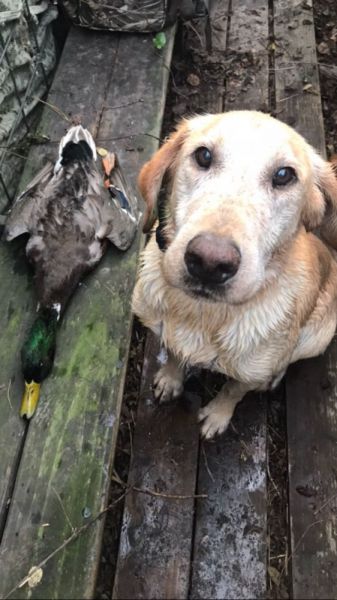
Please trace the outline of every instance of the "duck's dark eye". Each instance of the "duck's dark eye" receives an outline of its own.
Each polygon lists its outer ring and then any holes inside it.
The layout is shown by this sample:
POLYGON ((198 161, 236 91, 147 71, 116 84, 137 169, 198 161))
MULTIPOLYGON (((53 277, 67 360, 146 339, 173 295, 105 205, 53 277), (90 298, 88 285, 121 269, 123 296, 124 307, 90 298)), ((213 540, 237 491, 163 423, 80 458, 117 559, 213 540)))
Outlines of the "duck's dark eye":
POLYGON ((202 146, 196 149, 194 154, 197 164, 204 169, 208 169, 211 165, 212 161, 212 155, 210 151, 207 147, 202 146))
POLYGON ((272 183, 273 187, 280 187, 285 186, 290 183, 295 181, 297 178, 295 170, 291 167, 280 167, 274 174, 272 179, 272 183))

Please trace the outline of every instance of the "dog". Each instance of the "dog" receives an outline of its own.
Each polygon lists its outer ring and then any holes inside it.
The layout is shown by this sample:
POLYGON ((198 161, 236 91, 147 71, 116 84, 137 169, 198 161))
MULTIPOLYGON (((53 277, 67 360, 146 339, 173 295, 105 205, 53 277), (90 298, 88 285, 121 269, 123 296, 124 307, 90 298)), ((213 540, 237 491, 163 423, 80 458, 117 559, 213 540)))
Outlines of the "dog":
POLYGON ((223 373, 228 379, 216 397, 199 412, 203 437, 210 438, 226 430, 237 404, 248 391, 270 389, 278 384, 290 363, 323 353, 334 335, 337 315, 337 229, 337 180, 332 167, 293 129, 269 115, 253 111, 233 111, 221 114, 197 116, 182 121, 174 133, 142 168, 139 177, 139 187, 146 204, 144 232, 150 231, 159 211, 159 221, 142 255, 133 298, 133 310, 142 322, 159 336, 168 354, 168 360, 159 370, 154 379, 154 393, 162 402, 182 395, 185 367, 196 366, 223 373), (319 236, 313 233, 320 226, 319 236))

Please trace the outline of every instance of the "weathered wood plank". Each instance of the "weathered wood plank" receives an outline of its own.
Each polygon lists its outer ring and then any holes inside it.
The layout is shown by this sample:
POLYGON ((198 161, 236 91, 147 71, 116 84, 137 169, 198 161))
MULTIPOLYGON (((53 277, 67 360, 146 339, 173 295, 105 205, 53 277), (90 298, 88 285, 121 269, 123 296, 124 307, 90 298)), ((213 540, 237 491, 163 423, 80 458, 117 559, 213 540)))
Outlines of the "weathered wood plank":
POLYGON ((158 147, 166 95, 166 90, 170 69, 170 65, 174 42, 175 29, 166 31, 167 41, 165 48, 161 51, 156 50, 153 44, 151 35, 120 35, 118 55, 116 59, 116 71, 118 79, 113 78, 106 97, 102 118, 97 138, 97 143, 117 150, 121 163, 127 170, 128 175, 135 182, 140 166, 158 147))
POLYGON ((336 378, 337 348, 336 338, 323 356, 298 363, 289 368, 286 381, 287 401, 290 525, 291 533, 291 563, 293 598, 299 599, 336 598, 337 582, 337 556, 336 541, 337 519, 337 443, 336 378))
POLYGON ((312 8, 310 2, 293 2, 289 0, 284 0, 280 2, 274 2, 275 69, 275 83, 276 117, 291 125, 319 150, 324 154, 325 150, 323 118, 321 104, 318 67, 317 62, 312 8))
MULTIPOLYGON (((133 491, 128 494, 125 505, 117 569, 113 597, 117 599, 151 598, 187 598, 189 584, 190 562, 192 541, 194 497, 196 479, 198 448, 198 425, 195 412, 198 399, 195 395, 193 410, 188 410, 183 400, 160 407, 153 398, 152 389, 153 376, 158 367, 159 343, 150 332, 147 339, 142 378, 142 383, 135 435, 133 442, 133 460, 129 475, 128 485, 165 494, 188 495, 187 499, 171 499, 163 497, 155 497, 133 491)), ((189 398, 186 390, 183 398, 189 398)))
POLYGON ((198 485, 198 493, 208 493, 208 499, 197 502, 191 598, 248 598, 266 598, 266 592, 266 461, 265 438, 266 420, 265 399, 256 395, 247 397, 237 409, 231 425, 221 440, 212 442, 203 442, 201 446, 198 485))
POLYGON ((24 438, 25 424, 19 416, 20 395, 22 391, 22 384, 17 372, 17 366, 20 360, 20 346, 23 342, 28 320, 27 316, 32 310, 31 286, 27 270, 22 268, 22 249, 17 242, 10 246, 0 245, 0 265, 1 281, 0 300, 1 304, 0 319, 1 336, 0 353, 0 399, 1 405, 0 440, 0 537, 4 526, 13 486, 15 474, 24 438))
MULTIPOLYGON (((22 388, 22 380, 20 372, 20 351, 26 331, 33 317, 34 298, 30 273, 26 263, 22 239, 9 244, 0 243, 0 270, 1 276, 0 303, 1 307, 0 320, 1 333, 3 342, 0 347, 0 395, 2 416, 0 426, 0 533, 5 520, 9 498, 16 474, 17 464, 22 448, 22 442, 26 424, 19 417, 18 413, 22 388)), ((49 98, 50 105, 67 111, 69 104, 64 100, 69 96, 72 100, 72 106, 80 109, 85 115, 94 133, 98 123, 97 106, 102 103, 107 84, 105 79, 97 76, 104 57, 112 64, 117 45, 113 39, 107 49, 106 39, 97 36, 93 39, 89 37, 87 32, 73 30, 66 43, 63 55, 49 98), (85 81, 89 74, 93 82, 95 91, 86 89, 88 105, 84 111, 83 87, 79 83, 85 81), (70 61, 75 52, 78 60, 70 61), (89 38, 93 42, 88 46, 89 38)), ((21 189, 42 166, 47 156, 53 157, 56 149, 55 144, 35 147, 30 153, 21 184, 21 189)), ((49 109, 45 111, 40 130, 54 140, 59 140, 69 124, 53 110, 49 109)))
POLYGON ((267 111, 269 106, 269 95, 268 88, 269 66, 268 48, 269 40, 268 17, 268 2, 264 0, 233 0, 231 4, 231 12, 227 56, 231 60, 229 72, 226 82, 226 89, 225 102, 226 110, 241 109, 251 109, 267 111))
MULTIPOLYGON (((6 595, 27 573, 32 565, 37 564, 65 541, 73 529, 86 523, 89 515, 96 515, 106 506, 128 351, 131 322, 130 299, 135 275, 139 237, 126 254, 110 249, 99 266, 78 289, 67 310, 58 338, 58 350, 52 375, 44 384, 38 411, 30 425, 0 552, 0 595, 6 595)), ((162 54, 154 54, 151 36, 102 35, 102 50, 92 74, 89 70, 91 40, 99 40, 101 33, 81 32, 86 38, 88 61, 83 53, 79 64, 76 49, 68 58, 70 75, 66 64, 62 61, 63 77, 73 79, 72 107, 75 113, 78 101, 86 123, 86 99, 82 96, 83 82, 92 81, 94 86, 102 80, 107 84, 103 98, 98 99, 101 109, 104 100, 123 97, 123 86, 132 81, 134 91, 143 98, 147 111, 142 123, 144 130, 158 137, 165 96, 168 72, 161 62, 169 62, 172 45, 171 40, 162 54), (118 39, 118 64, 108 57, 109 41, 118 39), (76 89, 76 73, 74 65, 85 72, 76 89), (157 73, 151 85, 148 71, 157 73)), ((43 580, 33 591, 26 586, 15 592, 15 598, 93 598, 103 525, 103 520, 99 520, 74 542, 63 549, 43 567, 43 580)), ((88 120, 96 137, 110 139, 128 132, 128 121, 118 110, 101 115, 92 90, 90 104, 96 113, 88 120)), ((143 151, 122 152, 123 165, 133 173, 142 161, 146 159, 157 142, 149 137, 143 151)), ((58 108, 66 112, 69 107, 69 95, 64 93, 63 79, 56 78, 58 108)), ((134 117, 133 106, 128 106, 127 119, 134 117)))
MULTIPOLYGON (((157 499, 135 492, 127 495, 113 597, 119 600, 126 598, 187 598, 189 593, 190 561, 193 543, 194 505, 193 498, 198 466, 199 427, 195 416, 182 409, 183 400, 168 406, 156 406, 152 399, 151 384, 158 366, 156 358, 159 349, 149 334, 143 369, 142 384, 133 448, 133 459, 130 468, 128 484, 172 494, 183 494, 191 496, 189 500, 176 501, 163 498, 157 499)), ((210 8, 210 33, 212 40, 212 54, 223 49, 227 32, 226 23, 229 2, 220 4, 213 1, 210 8), (220 12, 222 21, 218 22, 220 12), (217 27, 213 30, 216 21, 217 27)), ((223 81, 220 77, 208 90, 199 94, 200 111, 217 112, 222 110, 223 81)), ((204 31, 206 25, 199 18, 198 31, 204 31)), ((184 399, 189 395, 187 383, 184 394, 184 399)), ((203 392, 197 384, 199 396, 203 392)))
MULTIPOLYGON (((337 582, 337 556, 336 539, 337 521, 336 484, 337 460, 336 439, 337 433, 336 387, 337 341, 335 337, 324 356, 299 363, 289 368, 286 381, 289 476, 289 496, 291 551, 292 591, 294 599, 311 598, 336 598, 337 582)), ((278 117, 293 126, 312 144, 324 154, 325 146, 312 10, 309 2, 295 4, 289 0, 275 5, 274 29, 276 46, 275 57, 276 111, 278 117)))
MULTIPOLYGON (((197 504, 192 577, 191 582, 191 598, 258 598, 266 596, 266 523, 267 513, 266 490, 266 397, 251 399, 247 398, 237 410, 233 423, 236 433, 230 428, 224 435, 210 443, 203 443, 200 455, 198 483, 198 493, 208 492, 208 501, 197 504)), ((264 0, 244 2, 240 0, 232 0, 227 55, 233 60, 226 81, 226 93, 224 101, 227 110, 247 108, 265 110, 268 105, 268 2, 264 0)))

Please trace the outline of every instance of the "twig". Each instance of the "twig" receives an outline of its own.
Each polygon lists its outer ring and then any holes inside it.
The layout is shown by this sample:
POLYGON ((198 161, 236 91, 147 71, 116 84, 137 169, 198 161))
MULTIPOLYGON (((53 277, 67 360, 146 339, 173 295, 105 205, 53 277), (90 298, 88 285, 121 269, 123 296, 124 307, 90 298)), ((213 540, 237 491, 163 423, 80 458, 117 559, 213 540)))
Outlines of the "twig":
POLYGON ((114 468, 112 478, 111 476, 112 481, 114 481, 121 486, 125 488, 128 486, 125 483, 119 476, 115 469, 114 468))
POLYGON ((272 477, 270 471, 269 463, 268 459, 266 463, 267 469, 267 474, 269 478, 269 479, 273 486, 278 496, 281 497, 281 494, 278 489, 275 483, 273 478, 272 477))
POLYGON ((143 103, 145 99, 141 98, 137 99, 137 100, 126 103, 119 105, 112 106, 108 105, 104 105, 104 109, 115 110, 113 109, 118 109, 126 107, 131 106, 138 103, 143 103))
POLYGON ((193 33, 194 32, 198 39, 200 43, 201 48, 203 48, 204 50, 205 47, 202 40, 200 33, 197 30, 193 25, 191 22, 187 22, 186 20, 185 24, 187 27, 188 28, 192 29, 193 33))
POLYGON ((214 477, 209 467, 207 457, 204 446, 203 442, 201 447, 204 459, 205 467, 207 472, 209 476, 213 482, 214 484, 215 480, 214 477))
POLYGON ((194 494, 190 495, 174 494, 168 494, 163 492, 159 492, 145 488, 141 488, 137 486, 132 485, 130 486, 123 481, 121 479, 115 471, 115 475, 112 478, 114 481, 123 487, 128 491, 134 491, 148 495, 156 497, 161 497, 167 499, 177 500, 198 499, 204 499, 208 498, 208 494, 194 494))
POLYGON ((281 578, 287 568, 290 561, 294 556, 299 546, 303 540, 304 538, 312 527, 323 522, 323 520, 318 520, 314 522, 310 524, 309 524, 300 537, 292 553, 290 553, 281 572, 281 578))
POLYGON ((315 516, 333 500, 336 498, 337 498, 337 493, 335 494, 329 498, 313 513, 314 515, 315 516))
POLYGON ((27 575, 14 587, 4 596, 4 600, 6 600, 13 595, 13 593, 25 585, 38 570, 41 569, 53 558, 61 551, 65 549, 68 545, 74 541, 85 531, 106 513, 110 510, 126 496, 132 490, 154 496, 169 499, 182 500, 196 498, 207 498, 207 494, 191 495, 176 495, 166 494, 145 489, 139 488, 135 486, 127 486, 116 473, 116 477, 113 477, 120 485, 126 488, 124 492, 113 502, 109 504, 106 508, 101 511, 87 523, 78 528, 75 528, 70 536, 59 546, 43 559, 40 563, 30 570, 29 575, 27 575))
POLYGON ((10 393, 11 383, 11 379, 9 379, 9 381, 7 389, 7 399, 10 407, 13 412, 13 407, 11 402, 10 393))
POLYGON ((177 500, 198 499, 205 499, 209 498, 207 494, 196 494, 188 495, 172 494, 168 494, 164 493, 137 487, 135 486, 131 486, 131 489, 140 493, 146 494, 151 496, 160 497, 167 499, 177 500))
POLYGON ((125 497, 129 490, 127 490, 113 502, 100 512, 88 522, 80 527, 75 529, 71 535, 59 546, 43 559, 39 564, 34 567, 34 570, 30 569, 29 575, 26 576, 14 587, 4 596, 4 600, 6 600, 15 592, 26 584, 37 571, 42 568, 53 558, 61 551, 66 548, 69 544, 75 540, 85 531, 106 513, 110 510, 125 497))
POLYGON ((17 152, 10 149, 5 146, 0 146, 0 149, 3 149, 5 154, 10 154, 17 157, 21 159, 27 160, 28 158, 26 155, 20 154, 17 152))
POLYGON ((251 455, 251 451, 247 444, 242 440, 238 431, 231 421, 231 423, 230 424, 232 429, 234 432, 239 438, 240 443, 246 452, 249 457, 251 455))
MULTIPOLYGON (((107 142, 113 142, 121 140, 137 138, 136 137, 146 136, 154 139, 160 141, 158 142, 163 142, 163 139, 159 137, 149 133, 145 132, 135 132, 135 133, 114 137, 109 137, 107 138, 98 136, 98 140, 97 141, 98 143, 107 142)), ((53 142, 56 143, 58 142, 53 142)))
POLYGON ((59 502, 63 512, 69 525, 72 532, 73 534, 75 530, 75 529, 71 522, 71 521, 66 511, 65 507, 61 498, 58 492, 57 491, 53 486, 52 489, 57 498, 59 502))
POLYGON ((71 119, 60 109, 54 105, 50 103, 39 98, 36 98, 38 101, 45 105, 52 110, 68 123, 71 122, 71 119))
MULTIPOLYGON (((281 440, 283 441, 283 439, 281 435, 279 433, 274 427, 269 424, 268 425, 268 429, 270 429, 274 434, 275 435, 281 440)), ((271 437, 270 435, 271 442, 272 441, 273 441, 271 437)))
MULTIPOLYGON (((130 453, 130 463, 132 463, 133 459, 133 437, 131 427, 129 420, 128 419, 127 423, 129 435, 130 453)), ((133 420, 133 425, 134 423, 133 415, 131 409, 131 416, 133 420)))

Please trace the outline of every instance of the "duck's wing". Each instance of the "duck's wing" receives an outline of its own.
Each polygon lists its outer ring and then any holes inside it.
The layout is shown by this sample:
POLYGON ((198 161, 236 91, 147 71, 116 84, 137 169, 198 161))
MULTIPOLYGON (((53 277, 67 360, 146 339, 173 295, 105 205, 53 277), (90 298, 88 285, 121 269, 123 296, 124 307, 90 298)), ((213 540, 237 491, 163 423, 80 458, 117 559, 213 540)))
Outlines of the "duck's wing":
POLYGON ((105 180, 104 187, 101 186, 100 205, 100 227, 97 236, 102 239, 107 237, 118 249, 125 250, 129 248, 134 238, 141 215, 138 209, 137 197, 132 192, 123 175, 118 163, 116 155, 109 153, 106 158, 110 159, 111 169, 103 164, 105 171, 105 180))
POLYGON ((138 208, 138 203, 137 198, 123 174, 117 155, 109 151, 106 156, 102 159, 102 163, 105 174, 105 186, 108 192, 107 202, 108 206, 107 210, 112 215, 111 226, 108 228, 106 237, 118 247, 124 250, 130 246, 133 240, 140 220, 141 214, 138 208))
POLYGON ((106 228, 105 237, 121 250, 125 250, 129 248, 135 236, 139 221, 139 217, 131 208, 125 208, 125 203, 126 197, 122 191, 118 189, 113 190, 109 189, 104 199, 104 217, 106 224, 106 228))
POLYGON ((6 241, 10 241, 22 234, 30 232, 34 227, 36 222, 37 216, 42 208, 45 201, 44 191, 53 176, 53 164, 49 161, 39 172, 30 183, 27 187, 18 197, 15 201, 7 217, 3 234, 6 241))

